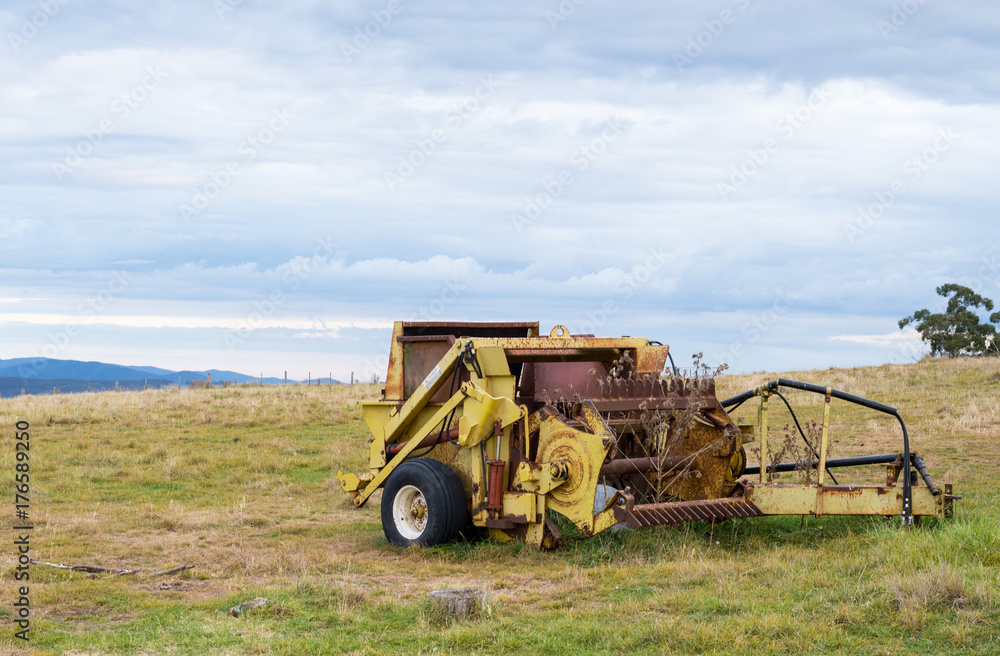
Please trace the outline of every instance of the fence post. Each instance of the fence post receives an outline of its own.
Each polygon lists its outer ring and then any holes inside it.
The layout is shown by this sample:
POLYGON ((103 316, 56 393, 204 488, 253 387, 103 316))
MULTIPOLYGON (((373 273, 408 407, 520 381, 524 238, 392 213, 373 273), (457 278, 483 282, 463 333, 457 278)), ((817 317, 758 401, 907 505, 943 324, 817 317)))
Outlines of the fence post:
POLYGON ((207 379, 208 387, 210 388, 212 385, 212 377, 211 372, 208 372, 207 377, 208 375, 207 379))
POLYGON ((287 385, 287 380, 288 378, 287 373, 287 369, 284 373, 284 384, 287 385))

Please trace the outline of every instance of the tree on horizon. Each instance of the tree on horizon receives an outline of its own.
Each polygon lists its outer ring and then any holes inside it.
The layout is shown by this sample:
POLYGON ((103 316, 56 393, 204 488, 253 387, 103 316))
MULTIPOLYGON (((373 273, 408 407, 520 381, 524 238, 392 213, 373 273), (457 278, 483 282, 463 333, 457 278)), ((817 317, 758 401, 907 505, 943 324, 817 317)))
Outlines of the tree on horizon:
POLYGON ((936 357, 944 355, 950 357, 1000 355, 1000 345, 995 324, 1000 323, 1000 312, 993 312, 989 317, 989 322, 982 322, 976 311, 981 308, 989 313, 995 306, 992 300, 978 294, 969 288, 958 284, 950 283, 937 287, 936 294, 949 299, 944 313, 933 313, 926 309, 919 310, 899 321, 900 329, 912 323, 924 342, 930 346, 932 355, 936 357))

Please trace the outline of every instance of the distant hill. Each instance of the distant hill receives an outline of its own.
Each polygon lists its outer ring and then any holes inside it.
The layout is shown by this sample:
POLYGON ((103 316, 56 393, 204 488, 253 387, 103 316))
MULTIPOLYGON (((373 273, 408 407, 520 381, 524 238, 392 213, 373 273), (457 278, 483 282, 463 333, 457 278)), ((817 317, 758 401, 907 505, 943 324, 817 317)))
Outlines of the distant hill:
MULTIPOLYGON (((60 379, 31 379, 8 377, 0 377, 0 396, 5 398, 18 395, 23 391, 29 395, 58 393, 92 392, 115 390, 115 381, 60 379)), ((176 382, 160 379, 151 379, 147 381, 141 380, 120 380, 118 386, 119 390, 141 390, 146 387, 153 388, 167 387, 171 385, 176 386, 176 382)))
MULTIPOLYGON (((87 362, 72 360, 57 360, 45 358, 22 358, 11 360, 0 360, 0 377, 9 377, 29 379, 67 379, 105 381, 124 380, 140 380, 155 376, 149 372, 132 367, 94 362, 87 362)), ((158 374, 154 377, 163 377, 158 374)))
MULTIPOLYGON (((11 359, 0 359, 0 396, 6 397, 19 394, 23 388, 25 394, 43 394, 52 393, 54 387, 63 393, 107 390, 114 389, 116 380, 120 389, 141 389, 145 386, 158 388, 173 385, 186 385, 193 381, 205 381, 210 373, 213 384, 222 384, 226 382, 250 383, 261 382, 260 377, 243 374, 237 372, 213 369, 202 371, 175 371, 149 366, 129 366, 90 361, 62 360, 47 358, 15 358, 11 359)), ((283 384, 285 379, 271 377, 262 379, 264 384, 283 384)))

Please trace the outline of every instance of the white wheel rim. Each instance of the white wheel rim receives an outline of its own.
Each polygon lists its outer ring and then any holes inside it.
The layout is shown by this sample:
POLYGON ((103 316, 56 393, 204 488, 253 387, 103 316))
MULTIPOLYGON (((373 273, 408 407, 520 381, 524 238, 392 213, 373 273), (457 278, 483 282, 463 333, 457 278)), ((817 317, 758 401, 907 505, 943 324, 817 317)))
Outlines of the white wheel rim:
POLYGON ((392 508, 395 527, 401 536, 409 540, 415 540, 422 534, 426 526, 427 518, 427 506, 425 498, 419 489, 411 485, 406 485, 397 492, 393 501, 392 508))

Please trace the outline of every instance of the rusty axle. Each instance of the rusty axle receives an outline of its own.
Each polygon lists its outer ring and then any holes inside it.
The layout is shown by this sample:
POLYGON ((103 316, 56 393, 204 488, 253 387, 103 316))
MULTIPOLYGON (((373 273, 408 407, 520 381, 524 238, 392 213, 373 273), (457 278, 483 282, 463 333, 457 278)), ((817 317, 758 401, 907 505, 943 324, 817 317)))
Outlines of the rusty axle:
POLYGON ((679 471, 691 465, 697 465, 697 454, 682 456, 674 456, 627 458, 615 459, 603 465, 600 470, 600 476, 619 476, 637 473, 647 473, 651 471, 679 471))

